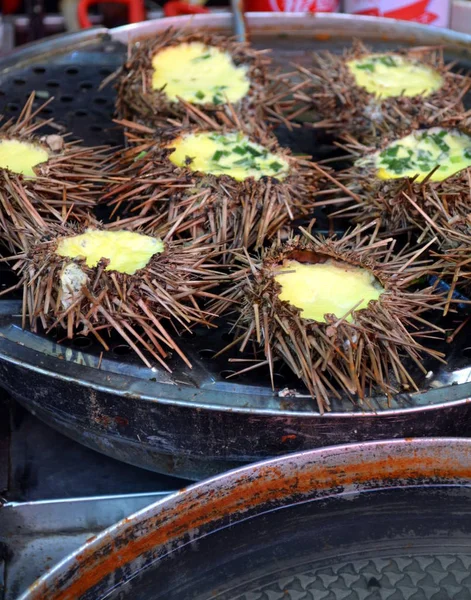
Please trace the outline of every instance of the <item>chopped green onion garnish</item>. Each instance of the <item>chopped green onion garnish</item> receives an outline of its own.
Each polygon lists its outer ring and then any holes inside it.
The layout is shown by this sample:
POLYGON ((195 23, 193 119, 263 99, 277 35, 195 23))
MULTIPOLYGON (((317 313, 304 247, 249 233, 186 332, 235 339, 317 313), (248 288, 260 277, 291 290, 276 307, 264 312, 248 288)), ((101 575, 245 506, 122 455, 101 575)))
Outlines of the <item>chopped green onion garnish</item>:
POLYGON ((248 145, 246 145, 245 148, 251 155, 255 157, 259 157, 262 156, 263 153, 252 147, 248 145))
POLYGON ((232 151, 240 155, 245 155, 247 152, 248 151, 247 147, 235 146, 232 151))
POLYGON ((357 68, 361 70, 367 70, 371 72, 373 72, 375 71, 375 67, 373 63, 366 63, 364 64, 356 65, 356 69, 357 68))
POLYGON ((377 59, 384 65, 389 67, 393 67, 396 66, 396 62, 394 61, 393 57, 389 56, 382 56, 377 59))

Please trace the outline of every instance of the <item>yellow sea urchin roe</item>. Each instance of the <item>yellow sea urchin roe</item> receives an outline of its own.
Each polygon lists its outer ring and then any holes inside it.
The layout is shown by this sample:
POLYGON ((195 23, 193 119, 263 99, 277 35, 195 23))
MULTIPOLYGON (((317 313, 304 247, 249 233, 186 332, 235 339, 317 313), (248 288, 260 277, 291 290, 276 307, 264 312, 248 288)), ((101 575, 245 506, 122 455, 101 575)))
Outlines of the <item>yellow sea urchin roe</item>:
MULTIPOLYGON (((366 308, 369 302, 378 299, 384 291, 380 284, 373 274, 362 268, 335 261, 329 259, 325 263, 311 264, 300 263, 295 260, 285 260, 281 272, 275 276, 275 280, 280 284, 282 289, 279 298, 300 309, 302 318, 325 323, 325 314, 333 314, 340 319, 351 309, 356 306, 355 310, 360 310, 366 308)), ((345 319, 352 322, 352 314, 345 319)))
POLYGON ((95 267, 101 259, 106 258, 110 261, 106 269, 132 275, 138 270, 144 268, 155 254, 163 252, 164 248, 163 242, 159 239, 129 231, 118 231, 114 232, 90 230, 83 234, 60 239, 56 251, 59 256, 67 257, 72 259, 79 258, 84 258, 88 267, 95 267))
POLYGON ((421 95, 427 96, 440 89, 443 84, 443 78, 439 73, 427 65, 406 59, 401 56, 385 54, 386 55, 369 55, 357 60, 348 61, 347 65, 358 86, 380 98, 395 97, 403 95, 410 97, 421 95))
POLYGON ((176 101, 178 96, 193 104, 222 104, 226 102, 226 98, 232 103, 239 101, 248 93, 250 86, 246 65, 236 66, 230 54, 216 47, 206 46, 199 42, 193 42, 167 48, 161 51, 152 58, 153 71, 152 86, 154 90, 162 89, 165 85, 164 92, 170 101, 176 101))
POLYGON ((36 175, 33 168, 40 164, 47 162, 49 158, 49 154, 43 147, 38 144, 31 143, 13 139, 2 139, 0 142, 0 169, 7 169, 15 173, 24 175, 33 179, 36 175))
POLYGON ((437 165, 441 165, 431 176, 431 181, 441 181, 466 168, 471 165, 471 137, 456 130, 446 130, 439 128, 432 128, 427 130, 420 130, 390 144, 383 150, 375 155, 375 163, 378 170, 377 177, 383 180, 417 176, 416 181, 421 182, 437 165))
POLYGON ((178 166, 186 166, 194 171, 217 175, 228 175, 239 181, 252 177, 257 180, 264 176, 271 176, 281 180, 287 176, 289 171, 289 165, 286 160, 275 154, 271 153, 261 145, 251 142, 249 138, 240 133, 217 134, 211 133, 196 133, 178 138, 169 144, 169 148, 176 148, 169 156, 172 163, 178 166))

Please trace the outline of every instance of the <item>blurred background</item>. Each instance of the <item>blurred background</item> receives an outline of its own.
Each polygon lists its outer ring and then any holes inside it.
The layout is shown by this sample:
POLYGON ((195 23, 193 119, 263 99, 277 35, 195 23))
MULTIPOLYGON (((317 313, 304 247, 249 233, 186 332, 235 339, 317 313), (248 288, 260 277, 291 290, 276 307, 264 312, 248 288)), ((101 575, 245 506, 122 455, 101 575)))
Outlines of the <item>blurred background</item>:
MULTIPOLYGON (((114 27, 144 20, 178 15, 230 10, 230 0, 163 0, 159 2, 155 0, 116 0, 105 2, 98 0, 1 0, 0 5, 0 55, 7 53, 17 46, 49 36, 65 32, 71 32, 92 26, 114 27)), ((414 21, 434 26, 447 27, 465 33, 471 33, 471 0, 244 0, 245 11, 308 12, 342 12, 372 16, 384 16, 397 19, 414 21)))

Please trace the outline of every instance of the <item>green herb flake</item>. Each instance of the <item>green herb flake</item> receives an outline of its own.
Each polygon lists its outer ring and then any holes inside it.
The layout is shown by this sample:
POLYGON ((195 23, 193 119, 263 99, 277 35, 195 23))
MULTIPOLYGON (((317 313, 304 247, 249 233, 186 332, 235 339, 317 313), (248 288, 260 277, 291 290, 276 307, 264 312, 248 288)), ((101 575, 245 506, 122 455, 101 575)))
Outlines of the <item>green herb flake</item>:
POLYGON ((421 172, 429 173, 433 168, 433 167, 431 164, 427 163, 417 163, 417 165, 421 172))
POLYGON ((240 155, 244 155, 247 154, 247 147, 237 146, 236 146, 231 150, 235 153, 240 155))
POLYGON ((216 162, 219 161, 224 154, 224 152, 220 150, 217 150, 214 154, 212 158, 212 160, 216 162))
POLYGON ((249 158, 244 158, 236 161, 234 161, 234 165, 243 166, 250 167, 248 168, 253 168, 254 162, 253 164, 253 159, 249 158))
POLYGON ((411 168, 410 160, 407 156, 407 158, 393 158, 389 160, 384 159, 382 162, 388 170, 392 171, 396 174, 401 174, 407 169, 411 168))
POLYGON ((248 145, 245 146, 246 151, 250 153, 253 157, 259 157, 263 155, 263 153, 252 147, 248 145))
POLYGON ((281 170, 283 167, 284 166, 280 163, 275 161, 269 164, 270 169, 277 172, 281 170))
POLYGON ((205 93, 199 90, 195 94, 196 98, 200 100, 204 99, 205 95, 205 93))
POLYGON ((366 70, 372 72, 376 71, 375 70, 375 65, 372 63, 366 63, 357 65, 356 64, 356 68, 362 70, 366 70))
POLYGON ((396 146, 385 150, 380 154, 381 158, 385 157, 389 157, 393 158, 397 156, 400 146, 398 145, 396 146))
POLYGON ((147 151, 141 151, 135 158, 134 160, 136 161, 142 159, 140 158, 144 158, 147 154, 147 151))
POLYGON ((193 58, 191 62, 200 62, 200 61, 209 59, 211 56, 211 54, 209 52, 201 56, 193 58))
POLYGON ((419 149, 417 154, 419 162, 420 161, 422 161, 427 162, 433 159, 432 153, 430 151, 422 149, 419 149))
POLYGON ((443 136, 439 134, 430 134, 430 137, 433 141, 439 148, 442 152, 447 152, 450 150, 450 146, 443 140, 443 136))
POLYGON ((376 59, 384 65, 384 66, 391 67, 395 67, 397 66, 395 61, 393 57, 391 56, 381 56, 376 59))

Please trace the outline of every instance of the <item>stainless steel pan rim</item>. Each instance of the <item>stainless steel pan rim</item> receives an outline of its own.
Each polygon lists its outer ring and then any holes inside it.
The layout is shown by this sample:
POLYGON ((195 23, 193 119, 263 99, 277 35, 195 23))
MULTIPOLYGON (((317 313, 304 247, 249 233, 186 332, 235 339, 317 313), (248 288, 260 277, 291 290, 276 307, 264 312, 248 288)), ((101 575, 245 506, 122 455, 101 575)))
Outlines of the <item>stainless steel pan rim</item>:
MULTIPOLYGON (((351 38, 362 33, 373 34, 384 34, 390 42, 397 37, 413 36, 416 42, 425 42, 432 39, 435 44, 438 36, 442 35, 447 44, 454 41, 458 44, 469 44, 471 36, 444 28, 423 25, 414 22, 378 17, 332 13, 247 12, 246 14, 249 36, 251 30, 261 33, 274 29, 284 33, 289 33, 293 29, 298 35, 303 33, 307 35, 324 31, 328 29, 328 35, 334 37, 338 35, 351 38)), ((194 15, 184 21, 183 26, 198 28, 202 27, 215 30, 232 30, 232 15, 228 13, 215 13, 217 14, 194 15)), ((109 30, 111 37, 116 40, 126 43, 138 37, 142 37, 155 31, 155 21, 149 21, 145 23, 127 25, 109 30)), ((172 17, 165 20, 167 26, 182 26, 182 20, 178 17, 172 17)))
MULTIPOLYGON (((250 12, 246 13, 249 30, 259 34, 278 33, 282 35, 292 34, 308 36, 312 34, 319 36, 325 35, 325 40, 338 36, 351 39, 357 36, 383 36, 385 41, 403 40, 408 37, 411 43, 427 43, 434 44, 441 43, 460 47, 470 53, 471 35, 429 25, 425 26, 417 23, 386 18, 330 13, 278 13, 250 12)), ((227 32, 232 30, 232 14, 223 12, 183 17, 174 17, 143 22, 110 29, 98 27, 71 34, 61 34, 52 36, 43 41, 35 42, 25 45, 3 58, 1 62, 1 70, 20 67, 23 61, 27 61, 37 56, 38 48, 54 53, 63 51, 68 48, 77 49, 105 37, 125 44, 138 38, 155 33, 159 25, 164 22, 166 27, 194 27, 227 32)))
MULTIPOLYGON (((375 411, 360 409, 354 412, 329 412, 322 415, 313 409, 309 412, 304 412, 293 410, 254 408, 218 403, 216 399, 221 397, 221 391, 213 392, 205 388, 202 392, 209 402, 200 402, 196 399, 191 401, 183 399, 186 393, 170 396, 175 386, 165 386, 165 390, 159 384, 159 391, 165 392, 164 397, 137 391, 141 387, 138 382, 133 385, 135 391, 131 391, 130 387, 125 391, 120 387, 114 387, 84 377, 84 370, 90 371, 90 375, 103 375, 98 378, 104 381, 108 375, 91 371, 90 367, 80 366, 76 369, 77 373, 68 375, 60 372, 61 361, 57 361, 55 369, 51 370, 12 356, 0 351, 0 360, 24 368, 29 371, 42 374, 64 382, 77 382, 93 390, 123 396, 131 401, 134 397, 143 401, 172 406, 176 405, 200 410, 215 411, 229 410, 233 413, 252 415, 257 414, 271 416, 306 418, 319 417, 324 419, 373 417, 378 418, 406 414, 413 414, 445 408, 457 407, 471 403, 471 382, 426 392, 418 393, 416 395, 442 396, 447 394, 461 397, 455 400, 447 400, 433 404, 421 405, 400 409, 382 409, 375 411)), ((125 385, 129 383, 129 378, 113 374, 113 379, 125 385)), ((253 399, 253 395, 247 395, 247 402, 253 399)), ((243 401, 240 392, 236 392, 238 397, 243 401)), ((141 388, 146 388, 144 383, 141 388)))

